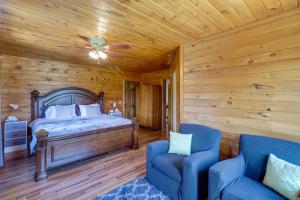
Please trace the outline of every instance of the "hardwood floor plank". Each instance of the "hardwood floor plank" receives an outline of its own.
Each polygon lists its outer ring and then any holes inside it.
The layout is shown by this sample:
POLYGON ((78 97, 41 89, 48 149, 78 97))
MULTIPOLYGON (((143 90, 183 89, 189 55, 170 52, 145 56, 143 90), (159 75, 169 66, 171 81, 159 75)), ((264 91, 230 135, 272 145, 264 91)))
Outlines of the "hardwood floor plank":
POLYGON ((123 149, 119 150, 85 161, 50 172, 49 178, 47 180, 35 183, 33 179, 35 170, 35 157, 22 158, 15 160, 8 160, 3 168, 0 169, 0 199, 8 200, 17 199, 25 196, 27 200, 37 200, 42 199, 53 200, 62 199, 66 200, 70 199, 95 199, 96 196, 103 194, 133 179, 141 176, 145 176, 145 166, 146 162, 145 158, 146 144, 153 141, 161 139, 163 135, 161 131, 151 131, 142 129, 141 128, 139 138, 141 148, 137 150, 123 149))

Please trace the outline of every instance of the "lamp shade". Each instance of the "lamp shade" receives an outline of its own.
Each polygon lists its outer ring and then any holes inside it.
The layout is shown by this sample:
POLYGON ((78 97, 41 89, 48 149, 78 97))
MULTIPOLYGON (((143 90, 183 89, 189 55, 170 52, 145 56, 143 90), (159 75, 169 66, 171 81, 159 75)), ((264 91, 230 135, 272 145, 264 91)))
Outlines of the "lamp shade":
POLYGON ((16 104, 9 104, 9 107, 14 110, 17 110, 18 109, 18 105, 16 104))

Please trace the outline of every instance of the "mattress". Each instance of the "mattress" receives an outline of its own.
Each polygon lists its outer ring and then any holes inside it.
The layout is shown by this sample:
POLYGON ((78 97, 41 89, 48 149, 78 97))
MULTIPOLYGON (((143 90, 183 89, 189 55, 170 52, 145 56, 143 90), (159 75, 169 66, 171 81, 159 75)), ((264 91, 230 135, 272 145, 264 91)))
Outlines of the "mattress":
POLYGON ((102 116, 91 118, 86 118, 78 117, 76 118, 63 120, 39 118, 30 123, 29 127, 30 126, 32 130, 32 140, 30 144, 31 153, 35 152, 37 141, 36 134, 39 130, 43 129, 49 132, 48 137, 52 137, 65 135, 76 134, 81 132, 85 132, 104 128, 108 128, 132 124, 131 120, 123 118, 111 116, 104 114, 100 115, 102 116))

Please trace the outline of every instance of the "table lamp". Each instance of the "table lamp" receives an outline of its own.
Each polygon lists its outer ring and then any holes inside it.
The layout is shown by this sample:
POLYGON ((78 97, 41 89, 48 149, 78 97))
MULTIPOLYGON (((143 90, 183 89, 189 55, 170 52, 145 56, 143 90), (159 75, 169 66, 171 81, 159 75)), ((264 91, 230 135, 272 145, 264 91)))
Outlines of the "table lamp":
MULTIPOLYGON (((12 115, 10 116, 8 116, 6 120, 7 121, 18 121, 17 117, 12 115)), ((9 106, 13 111, 14 109, 14 111, 18 109, 18 105, 16 104, 9 104, 9 106)))

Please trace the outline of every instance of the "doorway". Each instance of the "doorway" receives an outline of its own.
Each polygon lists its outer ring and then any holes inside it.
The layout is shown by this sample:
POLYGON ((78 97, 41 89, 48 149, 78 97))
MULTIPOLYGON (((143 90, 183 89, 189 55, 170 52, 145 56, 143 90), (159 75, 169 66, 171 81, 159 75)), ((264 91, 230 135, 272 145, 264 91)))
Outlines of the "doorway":
POLYGON ((144 84, 144 83, 140 85, 140 109, 139 122, 140 126, 148 129, 155 130, 161 130, 162 128, 162 89, 161 85, 156 85, 144 84))
POLYGON ((166 139, 168 136, 170 124, 170 118, 169 120, 170 112, 170 79, 166 79, 162 80, 162 130, 165 135, 166 139))
POLYGON ((166 130, 166 135, 168 138, 169 132, 170 131, 178 131, 179 125, 179 110, 180 112, 179 105, 179 99, 180 101, 179 92, 179 79, 178 75, 179 75, 177 70, 174 70, 171 74, 171 76, 165 84, 168 89, 166 90, 168 98, 166 101, 169 102, 165 105, 167 105, 167 115, 166 119, 168 120, 167 126, 168 130, 166 130))
POLYGON ((172 111, 172 131, 176 131, 177 125, 177 90, 176 86, 177 82, 177 77, 176 70, 175 70, 172 75, 172 109, 171 107, 172 111))
POLYGON ((139 100, 139 87, 140 83, 137 81, 127 81, 126 79, 124 89, 125 89, 124 96, 124 101, 123 99, 124 105, 124 114, 125 118, 131 119, 135 119, 138 118, 137 114, 138 116, 139 100))

